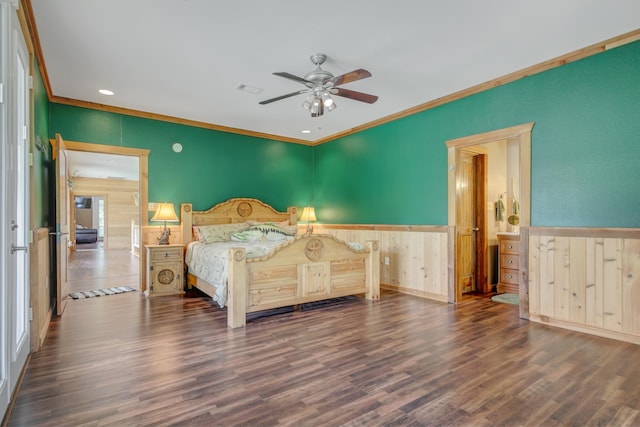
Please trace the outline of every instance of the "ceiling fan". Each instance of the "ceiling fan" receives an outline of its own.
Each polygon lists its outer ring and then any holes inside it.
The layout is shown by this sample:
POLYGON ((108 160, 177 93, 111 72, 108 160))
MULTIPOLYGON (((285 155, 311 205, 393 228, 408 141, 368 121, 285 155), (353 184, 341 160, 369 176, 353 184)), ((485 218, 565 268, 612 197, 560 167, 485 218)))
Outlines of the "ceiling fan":
POLYGON ((318 117, 324 114, 325 110, 332 111, 337 107, 330 95, 335 95, 371 104, 378 100, 378 96, 368 94, 356 91, 345 89, 337 86, 370 77, 372 73, 363 69, 359 69, 337 76, 321 68, 321 65, 326 61, 327 57, 325 54, 314 54, 310 56, 311 62, 318 68, 308 73, 302 78, 286 72, 276 72, 272 74, 282 77, 304 84, 307 88, 259 102, 260 106, 300 94, 309 93, 302 106, 309 111, 312 117, 318 117))

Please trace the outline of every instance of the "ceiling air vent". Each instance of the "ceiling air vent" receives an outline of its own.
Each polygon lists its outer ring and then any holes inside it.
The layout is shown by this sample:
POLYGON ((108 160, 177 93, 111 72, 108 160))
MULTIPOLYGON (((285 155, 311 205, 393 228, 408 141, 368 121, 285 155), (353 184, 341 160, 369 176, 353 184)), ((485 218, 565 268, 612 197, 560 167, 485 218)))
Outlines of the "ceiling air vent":
POLYGON ((251 86, 250 85, 240 84, 235 88, 241 91, 256 95, 262 92, 264 90, 263 89, 251 86))

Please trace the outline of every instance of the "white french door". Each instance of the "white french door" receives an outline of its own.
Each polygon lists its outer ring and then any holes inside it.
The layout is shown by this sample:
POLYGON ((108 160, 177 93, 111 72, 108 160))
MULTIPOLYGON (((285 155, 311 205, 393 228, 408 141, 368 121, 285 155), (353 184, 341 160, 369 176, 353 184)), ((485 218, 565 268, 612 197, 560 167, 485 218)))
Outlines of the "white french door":
POLYGON ((16 12, 16 2, 1 0, 0 5, 0 39, 1 53, 0 80, 2 90, 0 101, 2 130, 1 135, 1 195, 3 202, 0 214, 0 317, 0 414, 4 415, 30 350, 29 323, 29 259, 28 254, 29 240, 29 183, 28 146, 30 109, 29 82, 29 55, 16 12))

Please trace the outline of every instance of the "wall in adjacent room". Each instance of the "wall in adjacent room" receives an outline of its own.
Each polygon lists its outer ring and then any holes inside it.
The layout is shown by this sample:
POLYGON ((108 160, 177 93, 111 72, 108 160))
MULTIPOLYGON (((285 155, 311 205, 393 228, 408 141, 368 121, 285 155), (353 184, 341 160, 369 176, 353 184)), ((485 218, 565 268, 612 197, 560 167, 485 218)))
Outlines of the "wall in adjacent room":
MULTIPOLYGON (((138 221, 138 208, 135 203, 133 194, 139 191, 139 181, 105 179, 83 178, 73 178, 73 191, 76 196, 103 196, 105 203, 105 217, 107 221, 105 228, 105 249, 131 249, 132 221, 138 221)), ((76 223, 83 225, 88 228, 98 228, 98 224, 92 222, 91 216, 86 222, 82 222, 83 218, 76 217, 76 223)), ((94 204, 93 209, 98 209, 94 204)), ((88 213, 92 216, 93 212, 88 213)))

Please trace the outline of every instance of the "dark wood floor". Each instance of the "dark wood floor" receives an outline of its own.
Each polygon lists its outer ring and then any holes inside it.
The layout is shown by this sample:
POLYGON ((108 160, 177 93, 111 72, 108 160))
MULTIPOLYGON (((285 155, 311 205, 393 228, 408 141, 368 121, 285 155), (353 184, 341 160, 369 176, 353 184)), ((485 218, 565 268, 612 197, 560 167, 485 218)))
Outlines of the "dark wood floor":
POLYGON ((640 346, 585 335, 519 320, 517 306, 492 302, 487 298, 451 305, 385 291, 380 302, 351 299, 329 306, 252 320, 247 328, 231 330, 226 328, 224 311, 200 295, 147 299, 138 292, 69 302, 64 316, 54 320, 42 351, 33 355, 8 422, 12 426, 114 425, 255 426, 288 425, 300 426, 455 425, 483 426, 640 425, 640 346))

